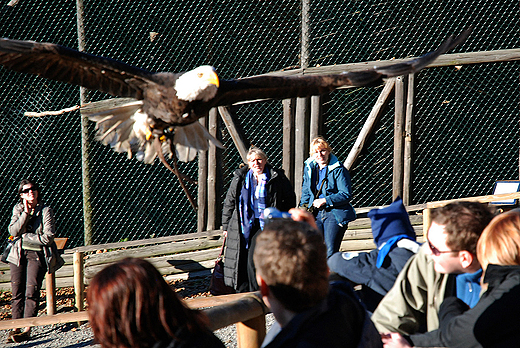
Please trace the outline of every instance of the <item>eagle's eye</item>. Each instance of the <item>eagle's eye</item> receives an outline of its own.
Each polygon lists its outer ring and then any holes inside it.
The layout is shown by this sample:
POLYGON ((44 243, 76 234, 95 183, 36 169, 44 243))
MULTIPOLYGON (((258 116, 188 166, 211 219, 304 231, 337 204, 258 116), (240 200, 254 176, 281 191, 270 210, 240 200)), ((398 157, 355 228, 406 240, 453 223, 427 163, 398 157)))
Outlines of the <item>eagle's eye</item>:
POLYGON ((204 77, 203 76, 203 73, 197 73, 197 77, 200 78, 204 77))

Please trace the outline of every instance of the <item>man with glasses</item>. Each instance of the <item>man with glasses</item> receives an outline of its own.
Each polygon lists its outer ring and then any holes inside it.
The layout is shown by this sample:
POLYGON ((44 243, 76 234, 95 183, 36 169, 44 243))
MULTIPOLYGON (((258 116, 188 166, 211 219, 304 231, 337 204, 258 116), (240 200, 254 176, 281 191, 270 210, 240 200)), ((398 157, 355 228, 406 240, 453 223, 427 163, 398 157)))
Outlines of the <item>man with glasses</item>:
POLYGON ((494 216, 486 205, 473 202, 456 202, 437 209, 433 209, 431 214, 432 223, 428 231, 426 241, 418 253, 409 260, 399 275, 394 285, 377 307, 372 317, 377 329, 382 333, 393 332, 409 335, 414 333, 435 330, 439 327, 438 312, 440 305, 447 296, 456 296, 465 302, 471 307, 477 303, 480 295, 480 279, 482 272, 479 261, 476 257, 476 247, 478 239, 483 230, 494 216))

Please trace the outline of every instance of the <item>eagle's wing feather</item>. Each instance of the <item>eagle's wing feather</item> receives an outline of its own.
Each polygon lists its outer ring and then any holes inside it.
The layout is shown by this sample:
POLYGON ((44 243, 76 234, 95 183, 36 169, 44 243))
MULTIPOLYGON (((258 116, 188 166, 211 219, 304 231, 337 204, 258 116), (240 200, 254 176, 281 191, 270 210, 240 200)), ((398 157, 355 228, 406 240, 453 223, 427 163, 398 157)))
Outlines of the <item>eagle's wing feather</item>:
POLYGON ((185 126, 180 126, 175 128, 174 140, 177 158, 181 161, 186 162, 193 160, 200 149, 204 151, 209 148, 208 143, 211 142, 217 147, 224 148, 222 144, 209 133, 205 127, 198 122, 194 122, 185 126))
MULTIPOLYGON (((130 159, 134 155, 142 160, 145 152, 147 148, 154 149, 150 146, 146 146, 152 142, 145 136, 148 126, 146 122, 147 116, 141 112, 143 102, 130 98, 116 98, 87 104, 81 107, 81 111, 82 115, 89 117, 90 120, 96 122, 97 135, 97 139, 106 145, 110 145, 116 152, 125 152, 130 159)), ((153 160, 153 155, 149 163, 153 160)))
POLYGON ((471 27, 457 37, 450 37, 436 50, 417 58, 400 63, 358 71, 348 72, 342 74, 290 76, 277 76, 263 75, 227 81, 222 79, 217 95, 212 102, 213 106, 228 105, 249 100, 276 99, 283 99, 323 94, 341 87, 355 87, 372 86, 382 83, 383 79, 417 72, 430 64, 439 56, 447 52, 462 42, 464 42, 471 32, 471 27))
POLYGON ((151 82, 154 73, 115 60, 77 51, 60 45, 49 43, 40 43, 32 41, 23 41, 0 38, 0 64, 9 69, 20 72, 35 74, 49 79, 81 86, 94 90, 98 90, 115 96, 130 97, 137 99, 143 98, 141 85, 151 82))
POLYGON ((287 76, 288 77, 264 75, 228 81, 222 80, 216 96, 212 104, 215 106, 230 105, 239 102, 251 100, 274 99, 283 99, 324 94, 340 87, 359 85, 357 81, 361 80, 366 85, 377 80, 381 79, 381 74, 374 70, 360 72, 339 74, 321 75, 287 76), (353 82, 352 78, 356 78, 353 82))

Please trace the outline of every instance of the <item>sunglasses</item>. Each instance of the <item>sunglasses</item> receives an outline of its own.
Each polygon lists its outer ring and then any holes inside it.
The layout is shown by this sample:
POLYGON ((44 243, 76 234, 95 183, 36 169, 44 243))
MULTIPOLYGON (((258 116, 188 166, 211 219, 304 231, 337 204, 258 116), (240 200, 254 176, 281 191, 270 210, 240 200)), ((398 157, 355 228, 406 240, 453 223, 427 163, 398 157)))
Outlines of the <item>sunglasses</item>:
POLYGON ((431 251, 434 256, 438 256, 444 253, 451 253, 458 252, 461 250, 454 250, 442 251, 437 248, 431 244, 430 240, 428 238, 427 241, 429 247, 431 251))
POLYGON ((22 190, 22 193, 29 193, 31 191, 37 191, 37 189, 33 187, 32 187, 30 188, 29 188, 22 190))

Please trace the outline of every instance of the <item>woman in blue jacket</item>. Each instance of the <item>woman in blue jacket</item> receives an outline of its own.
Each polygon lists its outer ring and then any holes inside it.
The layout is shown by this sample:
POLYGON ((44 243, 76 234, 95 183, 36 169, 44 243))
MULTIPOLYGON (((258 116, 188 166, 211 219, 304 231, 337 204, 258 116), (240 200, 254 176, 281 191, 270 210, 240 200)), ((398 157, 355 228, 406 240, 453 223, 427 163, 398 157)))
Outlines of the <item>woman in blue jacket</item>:
POLYGON ((355 212, 350 203, 352 196, 352 191, 350 177, 348 170, 341 164, 336 156, 331 153, 332 149, 329 144, 323 137, 319 136, 312 140, 310 147, 310 157, 304 162, 304 169, 301 199, 299 205, 312 211, 315 217, 318 228, 322 231, 327 248, 327 257, 330 257, 333 253, 338 252, 345 232, 348 226, 348 222, 355 220, 356 216, 355 212))

